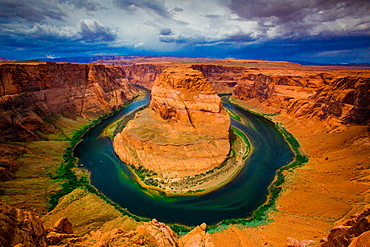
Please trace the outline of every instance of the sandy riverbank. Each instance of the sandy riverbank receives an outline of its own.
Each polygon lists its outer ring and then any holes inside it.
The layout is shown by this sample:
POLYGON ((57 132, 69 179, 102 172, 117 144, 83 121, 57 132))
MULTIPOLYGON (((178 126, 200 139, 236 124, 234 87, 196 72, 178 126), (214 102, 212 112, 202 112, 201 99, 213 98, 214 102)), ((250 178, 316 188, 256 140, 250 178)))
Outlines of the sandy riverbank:
MULTIPOLYGON (((342 218, 346 218, 355 213, 360 212, 365 208, 370 206, 370 138, 365 126, 348 126, 344 131, 335 133, 326 133, 322 122, 310 119, 294 119, 287 115, 271 116, 273 121, 282 123, 287 130, 294 135, 301 145, 302 149, 310 159, 308 163, 290 173, 286 173, 286 180, 283 191, 277 202, 277 211, 271 212, 269 217, 274 221, 267 225, 253 228, 233 226, 224 231, 212 234, 213 243, 217 246, 285 246, 287 236, 302 240, 306 239, 313 240, 317 246, 321 238, 327 237, 330 229, 342 218)), ((243 106, 258 112, 269 113, 269 109, 254 107, 250 105, 243 106)))

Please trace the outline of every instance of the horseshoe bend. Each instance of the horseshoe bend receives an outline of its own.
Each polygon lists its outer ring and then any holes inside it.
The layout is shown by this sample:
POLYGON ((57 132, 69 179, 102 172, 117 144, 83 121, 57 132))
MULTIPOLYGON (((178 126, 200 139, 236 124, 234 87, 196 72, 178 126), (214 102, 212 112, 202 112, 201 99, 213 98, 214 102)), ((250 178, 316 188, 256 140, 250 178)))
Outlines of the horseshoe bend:
POLYGON ((169 177, 184 177, 204 173, 222 164, 228 156, 230 149, 229 137, 230 119, 222 105, 221 99, 200 71, 193 70, 189 67, 177 67, 166 68, 154 83, 152 90, 151 99, 149 108, 138 113, 114 139, 114 150, 123 161, 136 167, 140 166, 169 177))

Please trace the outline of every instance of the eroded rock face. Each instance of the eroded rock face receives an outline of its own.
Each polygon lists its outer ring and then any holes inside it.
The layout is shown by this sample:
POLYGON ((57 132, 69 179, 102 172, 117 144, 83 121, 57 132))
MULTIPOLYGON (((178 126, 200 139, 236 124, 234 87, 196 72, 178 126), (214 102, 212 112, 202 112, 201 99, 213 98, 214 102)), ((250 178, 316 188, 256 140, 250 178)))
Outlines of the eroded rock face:
POLYGON ((18 244, 25 244, 22 246, 36 247, 40 247, 47 246, 46 241, 46 231, 39 217, 34 214, 34 213, 14 208, 6 204, 0 199, 0 246, 15 246, 18 244))
POLYGON ((180 238, 179 242, 179 246, 182 247, 214 247, 214 245, 211 238, 209 233, 207 232, 206 231, 206 224, 204 223, 199 226, 196 227, 191 231, 184 236, 180 238))
POLYGON ((188 67, 171 67, 163 71, 153 86, 150 105, 150 109, 143 110, 137 114, 134 120, 130 121, 124 130, 115 137, 114 142, 115 151, 123 161, 136 166, 142 166, 150 170, 173 177, 190 176, 208 171, 222 163, 226 158, 230 149, 229 138, 230 118, 223 108, 221 100, 200 71, 196 71, 188 67))
POLYGON ((303 70, 286 70, 246 71, 234 89, 233 96, 239 99, 246 101, 252 105, 262 107, 262 111, 273 113, 285 113, 295 118, 300 118, 313 119, 324 122, 327 132, 340 131, 345 128, 345 124, 368 125, 370 121, 370 73, 365 72, 347 71, 325 71, 303 70))
POLYGON ((16 170, 20 167, 22 163, 19 159, 27 150, 27 149, 17 145, 8 144, 4 143, 0 143, 0 154, 1 152, 0 159, 0 182, 2 182, 10 180, 14 178, 14 174, 16 170))
POLYGON ((7 141, 30 141, 39 139, 38 132, 45 133, 52 133, 56 131, 55 126, 51 123, 50 118, 54 119, 61 115, 70 118, 82 117, 93 119, 116 108, 137 95, 137 89, 127 82, 124 70, 120 68, 101 65, 40 62, 10 62, 0 64, 0 142, 7 141))
MULTIPOLYGON (((370 207, 361 213, 357 215, 353 215, 350 220, 349 220, 342 225, 333 228, 330 232, 327 238, 323 239, 321 245, 323 247, 347 246, 357 237, 361 235, 365 232, 370 231, 370 207)), ((361 241, 365 239, 369 239, 368 233, 361 241)), ((352 246, 361 246, 354 243, 352 246)), ((355 241, 359 241, 361 240, 357 240, 355 241)))

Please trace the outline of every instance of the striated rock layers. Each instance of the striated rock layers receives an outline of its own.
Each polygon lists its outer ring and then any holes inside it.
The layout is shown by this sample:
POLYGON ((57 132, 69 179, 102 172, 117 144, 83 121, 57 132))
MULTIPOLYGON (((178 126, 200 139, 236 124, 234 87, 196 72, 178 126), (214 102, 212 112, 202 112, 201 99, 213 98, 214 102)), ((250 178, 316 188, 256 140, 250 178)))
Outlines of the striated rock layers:
POLYGON ((163 71, 154 84, 151 97, 150 108, 139 112, 133 120, 129 122, 125 129, 115 137, 114 142, 115 151, 122 160, 137 167, 143 166, 145 168, 170 177, 183 177, 203 173, 220 165, 227 157, 230 149, 229 138, 230 118, 224 109, 220 98, 210 84, 204 77, 202 72, 194 70, 188 67, 169 67, 163 71))
POLYGON ((90 118, 96 118, 105 113, 120 106, 127 101, 133 99, 138 93, 137 89, 127 82, 123 68, 100 65, 41 62, 7 62, 0 64, 0 142, 7 141, 30 141, 40 139, 38 133, 52 133, 56 131, 55 124, 51 121, 61 115, 73 119, 77 117, 90 118))
POLYGON ((233 92, 233 96, 239 99, 246 101, 251 105, 256 106, 265 112, 287 114, 295 118, 313 119, 323 121, 327 131, 330 132, 343 130, 346 124, 367 125, 370 123, 370 73, 363 71, 318 71, 306 69, 296 70, 269 70, 250 70, 245 73, 235 87, 233 92))

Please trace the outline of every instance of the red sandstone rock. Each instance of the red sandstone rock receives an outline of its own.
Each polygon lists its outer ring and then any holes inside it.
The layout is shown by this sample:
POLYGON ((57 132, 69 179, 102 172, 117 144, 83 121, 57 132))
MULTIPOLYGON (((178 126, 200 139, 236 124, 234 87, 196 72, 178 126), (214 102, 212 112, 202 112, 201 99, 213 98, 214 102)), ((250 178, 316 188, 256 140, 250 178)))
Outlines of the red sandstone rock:
POLYGON ((60 233, 73 234, 72 224, 66 217, 62 217, 56 222, 55 222, 53 231, 57 232, 55 233, 60 233))
POLYGON ((50 133, 57 131, 50 121, 44 121, 49 118, 56 119, 62 115, 73 119, 78 116, 86 118, 95 118, 116 108, 137 95, 137 91, 125 78, 125 71, 121 68, 99 65, 41 62, 11 62, 0 64, 0 142, 7 141, 30 141, 39 139, 37 132, 50 133))
MULTIPOLYGON (((361 234, 370 230, 370 209, 364 210, 364 212, 353 217, 344 224, 333 228, 330 232, 327 238, 322 240, 321 247, 333 247, 348 246, 354 238, 360 236, 361 234)), ((365 240, 369 237, 364 237, 365 240)), ((356 246, 358 245, 353 245, 356 246)))
POLYGON ((208 171, 221 164, 226 158, 230 149, 229 138, 230 118, 222 106, 221 100, 201 72, 185 67, 167 68, 161 74, 153 87, 151 96, 150 109, 139 112, 133 120, 129 122, 124 130, 115 137, 114 142, 115 151, 122 160, 137 167, 142 166, 147 169, 172 177, 190 176, 208 171))
POLYGON ((325 121, 326 128, 328 132, 339 131, 344 128, 346 124, 366 125, 370 123, 370 73, 365 72, 343 71, 328 71, 324 73, 322 71, 304 70, 267 70, 250 71, 246 71, 234 89, 233 96, 239 99, 246 101, 252 105, 257 106, 262 106, 268 113, 286 113, 296 118, 314 118, 321 121, 325 121))
POLYGON ((30 247, 40 247, 47 246, 45 237, 46 231, 39 217, 34 214, 34 213, 21 210, 22 209, 16 209, 6 204, 0 199, 0 246, 15 246, 19 244, 30 247))

